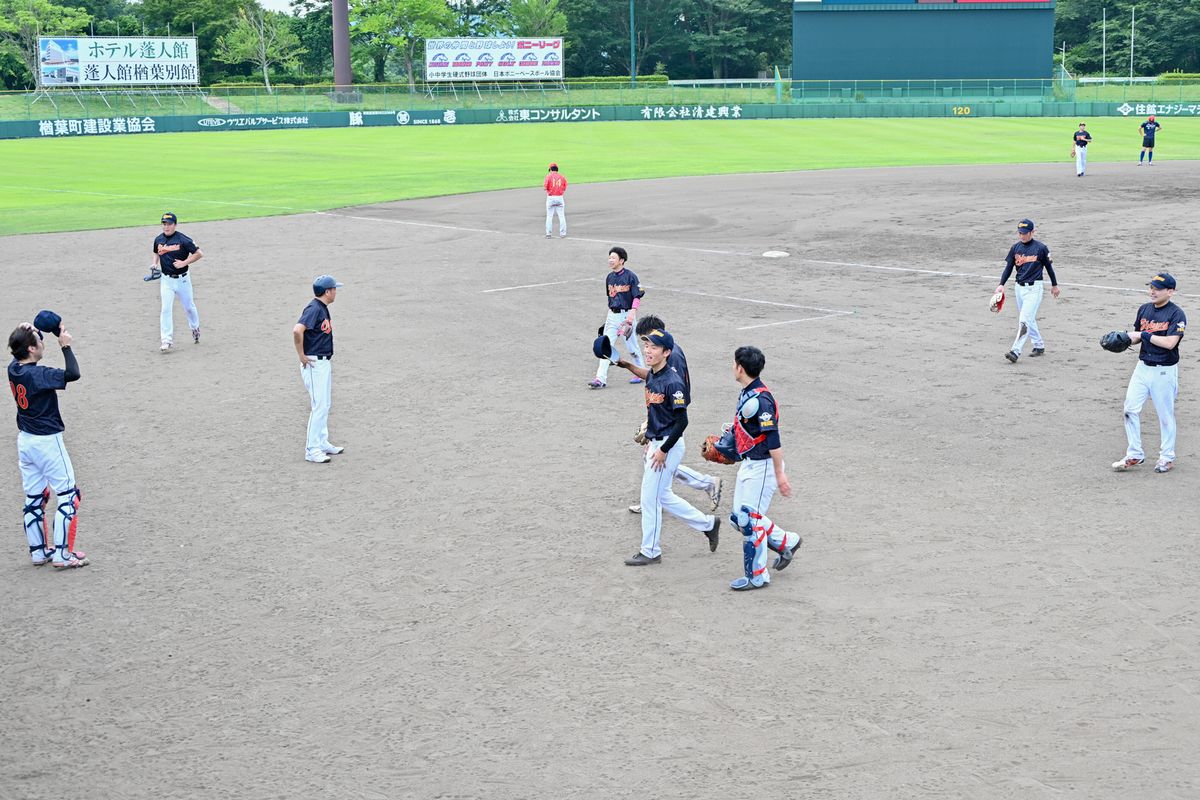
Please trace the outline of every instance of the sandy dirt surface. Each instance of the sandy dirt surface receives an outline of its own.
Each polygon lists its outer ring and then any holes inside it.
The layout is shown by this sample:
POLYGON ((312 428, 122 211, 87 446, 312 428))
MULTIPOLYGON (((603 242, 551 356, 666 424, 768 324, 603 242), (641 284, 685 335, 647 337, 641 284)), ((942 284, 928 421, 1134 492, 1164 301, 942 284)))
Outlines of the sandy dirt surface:
MULTIPOLYGON (((29 566, 18 522, 22 495, 11 441, 3 494, 11 522, 0 574, 0 799, 99 798, 1193 798, 1200 794, 1200 668, 1196 344, 1183 341, 1178 468, 1169 475, 1110 472, 1125 446, 1120 406, 1135 357, 1102 352, 1099 335, 1131 324, 1150 274, 1168 267, 1180 281, 1179 305, 1199 320, 1200 163, 1165 162, 1097 166, 1081 180, 1068 165, 835 171, 572 186, 567 198, 572 237, 545 241, 539 175, 528 189, 244 222, 179 224, 208 254, 194 269, 204 341, 158 354, 158 287, 141 283, 156 227, 0 239, 7 326, 50 306, 66 317, 85 377, 62 396, 68 443, 84 494, 79 541, 94 563, 68 575, 29 566), (638 549, 640 452, 630 439, 642 415, 641 391, 612 373, 609 389, 589 392, 591 337, 603 319, 605 259, 610 244, 624 244, 648 290, 644 310, 662 315, 688 353, 695 388, 685 463, 699 466, 698 444, 733 413, 732 350, 745 343, 765 349, 796 497, 775 502, 770 515, 806 538, 796 562, 765 591, 733 594, 726 585, 741 572, 741 540, 726 532, 715 555, 682 523, 667 523, 662 566, 631 570, 621 563, 638 549), (347 284, 332 309, 337 347, 331 439, 347 451, 326 466, 302 460, 307 403, 290 337, 314 276, 329 271, 347 284), (1045 358, 1005 362, 1017 316, 985 310, 1018 219, 1030 216, 1053 251, 1064 295, 1042 306, 1045 358)), ((1146 449, 1157 455, 1157 421, 1147 405, 1146 449)))

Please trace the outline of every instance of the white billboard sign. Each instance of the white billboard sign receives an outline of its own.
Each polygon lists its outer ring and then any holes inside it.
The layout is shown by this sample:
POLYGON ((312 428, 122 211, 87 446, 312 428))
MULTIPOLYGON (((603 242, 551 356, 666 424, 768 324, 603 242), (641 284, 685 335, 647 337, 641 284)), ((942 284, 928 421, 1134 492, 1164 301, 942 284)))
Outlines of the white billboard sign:
POLYGON ((88 87, 130 85, 196 85, 199 81, 196 40, 192 38, 134 37, 41 37, 39 41, 39 61, 38 80, 41 87, 88 87))
POLYGON ((563 79, 563 39, 552 37, 536 38, 478 38, 426 39, 426 81, 488 81, 559 80, 563 79))

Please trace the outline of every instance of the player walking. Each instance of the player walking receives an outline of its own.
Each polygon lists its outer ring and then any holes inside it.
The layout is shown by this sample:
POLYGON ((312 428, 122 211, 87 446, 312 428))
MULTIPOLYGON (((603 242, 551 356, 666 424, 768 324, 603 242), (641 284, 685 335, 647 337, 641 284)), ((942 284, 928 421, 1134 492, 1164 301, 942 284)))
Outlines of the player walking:
POLYGON ((314 463, 329 463, 331 455, 341 454, 345 448, 330 444, 328 434, 328 419, 332 398, 332 379, 331 360, 333 356, 333 328, 328 306, 336 300, 337 289, 344 286, 329 274, 315 278, 313 285, 314 299, 306 306, 293 330, 294 345, 300 361, 302 379, 310 400, 310 413, 307 429, 305 460, 314 463))
POLYGON ((1073 148, 1072 152, 1076 159, 1077 177, 1083 177, 1086 171, 1087 159, 1087 147, 1092 138, 1090 134, 1086 129, 1086 124, 1081 122, 1073 138, 1073 148))
POLYGON ((178 297, 187 317, 194 343, 198 344, 200 339, 200 325, 198 311, 194 302, 193 289, 189 273, 190 266, 202 258, 203 254, 191 238, 176 229, 177 217, 173 212, 163 213, 161 220, 163 231, 154 239, 152 250, 154 254, 150 274, 146 279, 155 279, 156 271, 161 273, 160 295, 161 301, 160 328, 161 352, 169 352, 173 345, 173 301, 178 297))
POLYGON ((71 347, 72 336, 60 326, 57 338, 63 353, 65 370, 39 365, 46 351, 42 334, 29 323, 23 323, 10 334, 9 347, 14 359, 8 366, 9 385, 17 407, 17 448, 26 501, 23 509, 25 530, 32 563, 39 566, 48 563, 59 569, 83 567, 89 563, 84 553, 74 551, 77 513, 81 496, 76 484, 74 470, 63 439, 64 425, 59 411, 57 393, 81 377, 79 365, 71 347), (51 522, 45 518, 51 491, 57 496, 57 505, 51 536, 51 522))
POLYGON ((1031 339, 1033 347, 1030 357, 1039 357, 1045 353, 1045 345, 1036 321, 1037 312, 1043 298, 1043 270, 1049 275, 1052 285, 1051 293, 1056 300, 1060 294, 1048 247, 1032 237, 1036 227, 1030 219, 1022 219, 1017 226, 1019 241, 1011 247, 1006 257, 1006 265, 996 289, 1002 291, 1007 280, 1015 268, 1017 285, 1015 291, 1019 315, 1017 336, 1010 350, 1003 355, 1013 364, 1018 360, 1027 339, 1031 339))
POLYGON ((642 543, 639 552, 624 562, 628 567, 661 563, 660 539, 664 511, 674 514, 695 530, 702 532, 708 540, 711 553, 717 549, 720 524, 719 517, 702 514, 672 491, 672 478, 685 452, 683 433, 688 424, 687 409, 689 402, 683 377, 667 364, 667 358, 674 347, 673 337, 666 331, 655 328, 642 337, 649 367, 645 385, 648 424, 646 434, 648 444, 645 456, 641 496, 642 543))
MULTIPOLYGON (((627 252, 619 246, 610 248, 608 260, 610 271, 606 278, 606 290, 608 306, 608 314, 601 333, 609 338, 613 354, 617 353, 617 341, 622 341, 634 364, 640 367, 645 365, 640 347, 640 340, 633 335, 636 319, 636 311, 644 294, 637 275, 625 267, 627 252)), ((599 359, 595 378, 588 382, 589 389, 605 389, 610 363, 609 359, 599 359)), ((629 383, 642 383, 642 378, 635 376, 629 383)))
MULTIPOLYGON (((673 474, 674 479, 694 489, 704 491, 708 494, 711 504, 710 512, 715 512, 719 506, 721 497, 722 481, 720 477, 700 473, 680 463, 673 474)), ((680 345, 676 339, 667 359, 667 366, 675 370, 683 379, 686 400, 690 405, 690 378, 686 358, 680 345)), ((654 329, 666 329, 665 322, 652 314, 638 320, 636 331, 639 339, 654 329)), ((648 370, 620 359, 616 365, 626 369, 643 379, 647 378, 648 370)), ((642 509, 640 502, 628 507, 630 512, 640 514, 642 509)))
POLYGON ((1139 166, 1148 155, 1148 163, 1152 166, 1153 160, 1153 151, 1155 144, 1155 136, 1157 132, 1163 126, 1155 121, 1155 115, 1150 115, 1146 121, 1142 123, 1139 127, 1143 137, 1142 144, 1142 148, 1139 155, 1139 166))
POLYGON ((546 215, 545 234, 547 239, 552 238, 553 217, 556 212, 559 217, 559 238, 565 238, 567 234, 567 224, 565 214, 565 201, 564 197, 568 183, 566 178, 559 173, 559 169, 557 163, 551 163, 543 185, 546 192, 546 215))
POLYGON ((779 411, 773 395, 760 378, 766 362, 765 355, 757 347, 741 346, 734 353, 733 375, 741 388, 733 423, 734 439, 738 453, 742 458, 738 471, 730 519, 742 531, 744 575, 731 582, 730 587, 736 591, 760 589, 769 586, 770 576, 766 564, 768 549, 779 554, 772 566, 780 572, 789 565, 803 541, 798 534, 787 532, 773 522, 767 515, 771 501, 777 490, 785 497, 791 497, 792 490, 787 476, 779 431, 779 411))
POLYGON ((1179 344, 1186 330, 1186 317, 1181 308, 1172 302, 1177 280, 1167 272, 1154 275, 1148 285, 1150 301, 1139 308, 1134 327, 1128 334, 1133 341, 1140 341, 1139 362, 1130 379, 1124 404, 1124 422, 1128 445, 1125 458, 1112 464, 1114 470, 1125 471, 1145 463, 1141 438, 1140 413, 1148 396, 1153 402, 1160 424, 1160 453, 1154 472, 1167 473, 1173 468, 1176 457, 1175 444, 1177 431, 1174 410, 1178 389, 1179 344))

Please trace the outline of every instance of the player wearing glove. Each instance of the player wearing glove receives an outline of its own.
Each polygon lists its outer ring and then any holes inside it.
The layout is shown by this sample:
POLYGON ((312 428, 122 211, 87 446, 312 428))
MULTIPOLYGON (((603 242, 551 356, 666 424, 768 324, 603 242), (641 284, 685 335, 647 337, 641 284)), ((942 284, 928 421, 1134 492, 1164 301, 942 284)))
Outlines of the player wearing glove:
MULTIPOLYGON (((622 247, 612 247, 609 252, 608 263, 610 270, 606 278, 606 291, 608 307, 608 314, 599 334, 609 337, 612 354, 616 355, 618 341, 623 344, 634 364, 641 368, 645 366, 638 340, 631 335, 636 321, 636 312, 644 295, 638 276, 626 267, 627 253, 622 247)), ((587 383, 590 389, 601 389, 606 387, 610 359, 600 359, 595 377, 587 383)), ((629 383, 640 384, 643 379, 635 375, 629 383)))
POLYGON ((1019 241, 1011 246, 1005 260, 1005 267, 995 291, 1002 291, 1009 276, 1016 272, 1016 284, 1015 293, 1019 317, 1018 322, 1018 332, 1011 348, 1003 355, 1009 362, 1016 363, 1027 340, 1032 340, 1031 357, 1042 356, 1046 350, 1037 322, 1037 313, 1043 297, 1043 270, 1049 277, 1052 285, 1051 292, 1053 297, 1057 299, 1060 293, 1048 246, 1034 239, 1035 225, 1030 219, 1022 219, 1017 226, 1019 241))
MULTIPOLYGON (((690 468, 681 463, 676 467, 673 478, 691 488, 706 492, 711 503, 710 512, 715 512, 720 504, 723 482, 720 477, 704 474, 690 468)), ((667 366, 675 370, 683 378, 686 400, 691 403, 690 386, 690 376, 686 358, 680 344, 676 340, 667 360, 667 366)), ((665 323, 659 318, 653 315, 649 315, 638 321, 636 331, 639 337, 646 335, 654 329, 665 330, 665 323)), ((624 361, 618 361, 617 365, 630 371, 644 379, 649 371, 624 361)), ((648 442, 645 433, 648 423, 644 420, 633 440, 644 447, 648 442)), ((630 513, 641 513, 641 502, 629 506, 630 513)))
POLYGON ((1111 352, 1118 353, 1123 352, 1132 346, 1132 340, 1130 334, 1125 331, 1112 331, 1101 337, 1100 342, 1102 348, 1111 352))
POLYGON ((1003 308, 1005 300, 1005 292, 1003 287, 998 287, 994 292, 991 298, 989 306, 989 310, 994 313, 999 313, 1003 308))
POLYGON ((1127 451, 1124 458, 1112 464, 1114 471, 1125 471, 1143 464, 1145 457, 1141 439, 1140 414, 1147 398, 1152 400, 1160 425, 1160 454, 1154 470, 1157 474, 1172 471, 1176 457, 1175 447, 1176 437, 1175 403, 1178 392, 1179 345, 1186 329, 1186 317, 1181 308, 1172 302, 1177 283, 1170 273, 1162 272, 1155 275, 1148 284, 1150 301, 1139 308, 1132 331, 1108 333, 1102 341, 1111 340, 1110 350, 1134 339, 1140 343, 1139 361, 1129 381, 1123 409, 1124 424, 1127 437, 1127 451))

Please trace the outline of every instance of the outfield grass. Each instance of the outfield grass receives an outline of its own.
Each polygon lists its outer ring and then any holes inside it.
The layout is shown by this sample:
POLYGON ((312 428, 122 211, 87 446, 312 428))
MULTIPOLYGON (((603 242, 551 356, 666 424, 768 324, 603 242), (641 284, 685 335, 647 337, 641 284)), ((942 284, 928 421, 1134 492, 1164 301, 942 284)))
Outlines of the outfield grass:
MULTIPOLYGON (((0 235, 156 224, 162 210, 173 210, 185 221, 264 216, 418 197, 522 187, 537 191, 549 160, 557 160, 572 183, 690 175, 882 166, 1067 161, 1076 119, 962 119, 854 119, 644 122, 259 131, 118 136, 52 140, 29 139, 0 141, 0 235)), ((1088 121, 1095 140, 1089 159, 1092 164, 1136 159, 1140 144, 1136 118, 1102 118, 1088 121)), ((1159 160, 1200 159, 1200 120, 1169 118, 1160 134, 1159 160)))

